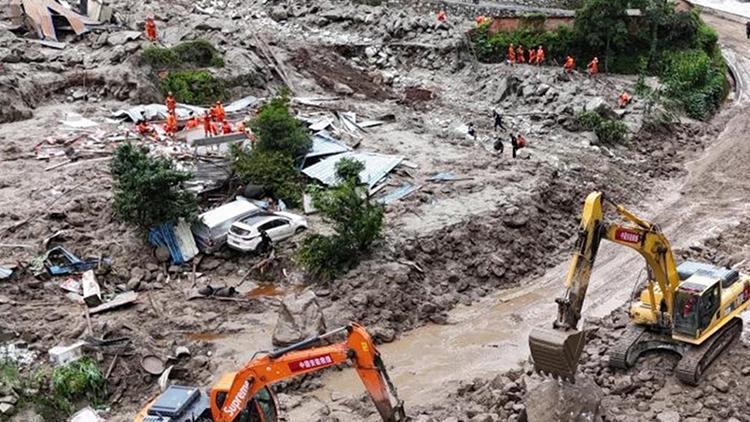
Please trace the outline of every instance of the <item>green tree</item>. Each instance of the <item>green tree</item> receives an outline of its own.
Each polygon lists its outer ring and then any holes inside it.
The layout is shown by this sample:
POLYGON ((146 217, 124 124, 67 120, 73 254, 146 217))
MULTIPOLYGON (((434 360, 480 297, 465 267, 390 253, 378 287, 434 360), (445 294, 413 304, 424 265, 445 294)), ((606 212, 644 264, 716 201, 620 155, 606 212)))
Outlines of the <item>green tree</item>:
POLYGON ((307 130, 302 125, 289 111, 289 99, 287 93, 282 93, 274 98, 262 107, 259 114, 250 122, 249 126, 257 137, 258 141, 256 145, 258 150, 279 152, 295 160, 301 158, 312 146, 312 141, 307 130))
POLYGON ((374 241, 380 237, 384 221, 384 210, 382 205, 371 202, 363 187, 359 186, 358 174, 364 167, 362 163, 352 160, 344 159, 337 163, 337 175, 342 182, 339 186, 329 190, 316 192, 313 196, 313 204, 321 213, 324 220, 332 226, 334 234, 328 236, 313 234, 304 239, 302 247, 298 253, 298 259, 312 273, 320 277, 330 279, 356 264, 362 255, 368 251, 374 241))
POLYGON ((197 208, 195 196, 183 188, 182 184, 193 177, 190 173, 177 170, 171 160, 164 158, 158 158, 147 156, 148 150, 126 143, 117 147, 111 166, 111 171, 114 181, 114 211, 121 220, 146 229, 165 223, 174 221, 180 217, 190 219, 195 215, 197 208))
POLYGON ((280 152, 274 151, 256 150, 246 151, 239 147, 233 146, 232 150, 234 171, 244 183, 250 183, 264 186, 269 189, 274 197, 282 199, 290 206, 296 206, 300 203, 302 187, 292 158, 280 152))
POLYGON ((609 63, 613 50, 618 50, 622 48, 627 40, 628 33, 626 21, 627 17, 626 11, 628 6, 628 0, 587 0, 583 7, 576 11, 575 22, 575 30, 582 44, 587 47, 591 55, 603 49, 605 53, 605 71, 608 71, 609 63))

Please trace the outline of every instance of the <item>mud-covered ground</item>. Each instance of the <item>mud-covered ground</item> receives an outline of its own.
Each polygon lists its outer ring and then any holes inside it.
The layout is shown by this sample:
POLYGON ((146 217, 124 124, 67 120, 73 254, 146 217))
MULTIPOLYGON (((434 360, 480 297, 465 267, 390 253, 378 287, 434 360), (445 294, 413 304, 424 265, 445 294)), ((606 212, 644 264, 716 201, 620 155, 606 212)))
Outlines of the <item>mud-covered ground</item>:
MULTIPOLYGON (((352 320, 364 323, 379 342, 391 342, 420 326, 452 324, 451 310, 488 300, 499 291, 525 284, 563 261, 574 234, 581 202, 589 191, 600 188, 616 199, 633 205, 652 194, 655 187, 686 175, 684 164, 708 146, 723 127, 686 120, 658 133, 641 131, 644 105, 637 97, 629 109, 615 111, 631 129, 631 142, 614 146, 599 145, 592 133, 576 131, 574 115, 580 111, 600 106, 613 108, 618 92, 635 86, 635 78, 603 75, 593 81, 580 74, 565 79, 558 69, 475 65, 463 46, 463 30, 472 24, 469 18, 455 18, 448 26, 435 23, 433 15, 396 4, 377 7, 321 2, 258 4, 173 1, 144 5, 115 0, 121 26, 91 33, 59 50, 46 49, 0 29, 0 51, 3 63, 0 88, 0 150, 0 264, 26 263, 43 250, 42 240, 63 229, 57 240, 82 256, 112 256, 113 271, 98 278, 107 294, 135 288, 141 296, 133 307, 92 316, 90 329, 82 308, 64 296, 55 280, 41 282, 22 272, 0 291, 0 332, 4 341, 44 353, 52 346, 91 336, 99 339, 128 338, 128 343, 89 349, 105 371, 118 355, 109 381, 111 420, 125 420, 158 389, 155 378, 142 372, 139 359, 152 353, 166 360, 178 346, 187 346, 192 354, 177 361, 173 381, 208 386, 224 371, 233 369, 269 345, 279 298, 308 287, 315 290, 330 328, 352 320), (270 274, 253 274, 242 284, 240 301, 186 300, 195 287, 236 285, 258 259, 227 251, 203 259, 195 266, 173 267, 156 259, 140 233, 113 217, 107 156, 120 140, 74 144, 94 158, 47 170, 65 159, 62 155, 39 161, 34 147, 60 145, 82 133, 59 124, 72 111, 99 122, 87 135, 126 133, 128 127, 107 120, 111 111, 130 104, 162 101, 152 71, 139 62, 138 52, 149 43, 122 37, 124 28, 137 29, 145 16, 155 12, 163 43, 170 46, 184 39, 205 38, 216 44, 227 62, 217 75, 238 82, 231 89, 233 97, 271 95, 283 82, 259 46, 266 44, 278 56, 296 96, 340 95, 340 99, 325 104, 330 110, 353 111, 364 119, 393 114, 396 120, 371 129, 360 141, 359 149, 402 155, 417 168, 399 167, 388 184, 395 187, 405 181, 423 186, 420 191, 388 207, 385 237, 357 268, 330 284, 317 284, 307 278, 290 258, 299 239, 284 244, 270 274), (524 132, 530 144, 515 160, 510 157, 509 132, 524 132), (425 179, 440 171, 450 171, 466 180, 438 184, 425 179), (492 131, 491 109, 502 110, 508 131, 492 131), (472 121, 478 127, 478 141, 468 140, 457 128, 472 121), (491 147, 497 136, 507 143, 502 157, 491 147)), ((303 400, 320 400, 320 413, 333 401, 331 418, 348 421, 351 410, 371 417, 371 405, 346 393, 339 397, 307 396, 303 400)), ((281 398, 293 421, 308 410, 298 393, 291 391, 281 398)), ((440 403, 456 386, 436 383, 439 393, 430 402, 406 404, 414 416, 423 411, 422 405, 440 403)), ((516 403, 496 414, 500 421, 522 411, 516 403)), ((297 104, 294 110, 304 117, 325 111, 297 104)), ((306 389, 322 383, 320 379, 309 382, 306 389)), ((442 413, 463 419, 465 413, 442 413)))

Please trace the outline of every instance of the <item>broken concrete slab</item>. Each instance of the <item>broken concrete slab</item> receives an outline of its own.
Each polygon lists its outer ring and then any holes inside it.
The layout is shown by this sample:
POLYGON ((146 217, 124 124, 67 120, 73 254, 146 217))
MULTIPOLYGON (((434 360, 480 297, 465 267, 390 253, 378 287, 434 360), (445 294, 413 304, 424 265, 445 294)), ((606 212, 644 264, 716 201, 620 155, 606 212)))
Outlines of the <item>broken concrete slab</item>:
POLYGON ((82 347, 87 343, 83 341, 79 341, 67 346, 56 346, 48 350, 48 352, 51 362, 58 366, 61 366, 79 359, 83 356, 82 347))

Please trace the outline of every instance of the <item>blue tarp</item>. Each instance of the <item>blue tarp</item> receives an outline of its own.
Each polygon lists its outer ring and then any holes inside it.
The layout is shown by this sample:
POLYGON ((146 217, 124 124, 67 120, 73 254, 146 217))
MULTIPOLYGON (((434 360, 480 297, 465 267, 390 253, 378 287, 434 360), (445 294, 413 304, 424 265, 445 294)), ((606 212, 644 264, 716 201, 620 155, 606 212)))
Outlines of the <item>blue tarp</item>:
POLYGON ((166 223, 152 228, 149 231, 148 239, 150 244, 156 247, 162 246, 167 247, 170 253, 173 264, 180 265, 185 263, 185 260, 182 254, 174 232, 174 224, 170 223, 166 223))

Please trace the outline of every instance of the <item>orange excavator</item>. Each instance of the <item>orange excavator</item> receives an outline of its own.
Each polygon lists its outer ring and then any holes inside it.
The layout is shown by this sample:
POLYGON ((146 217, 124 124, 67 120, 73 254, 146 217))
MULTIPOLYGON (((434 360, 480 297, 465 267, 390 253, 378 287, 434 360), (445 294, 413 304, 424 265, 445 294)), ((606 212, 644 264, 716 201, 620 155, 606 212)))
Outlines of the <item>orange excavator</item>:
POLYGON ((403 405, 387 373, 380 355, 367 331, 360 325, 353 323, 286 347, 253 358, 238 371, 225 374, 206 395, 197 388, 174 385, 170 386, 158 397, 141 410, 135 418, 134 422, 174 422, 203 421, 226 422, 278 422, 279 412, 275 396, 269 387, 276 382, 314 372, 339 364, 348 363, 356 370, 384 422, 400 422, 406 420, 403 405), (322 341, 343 333, 348 334, 345 341, 324 346, 313 347, 322 341))

